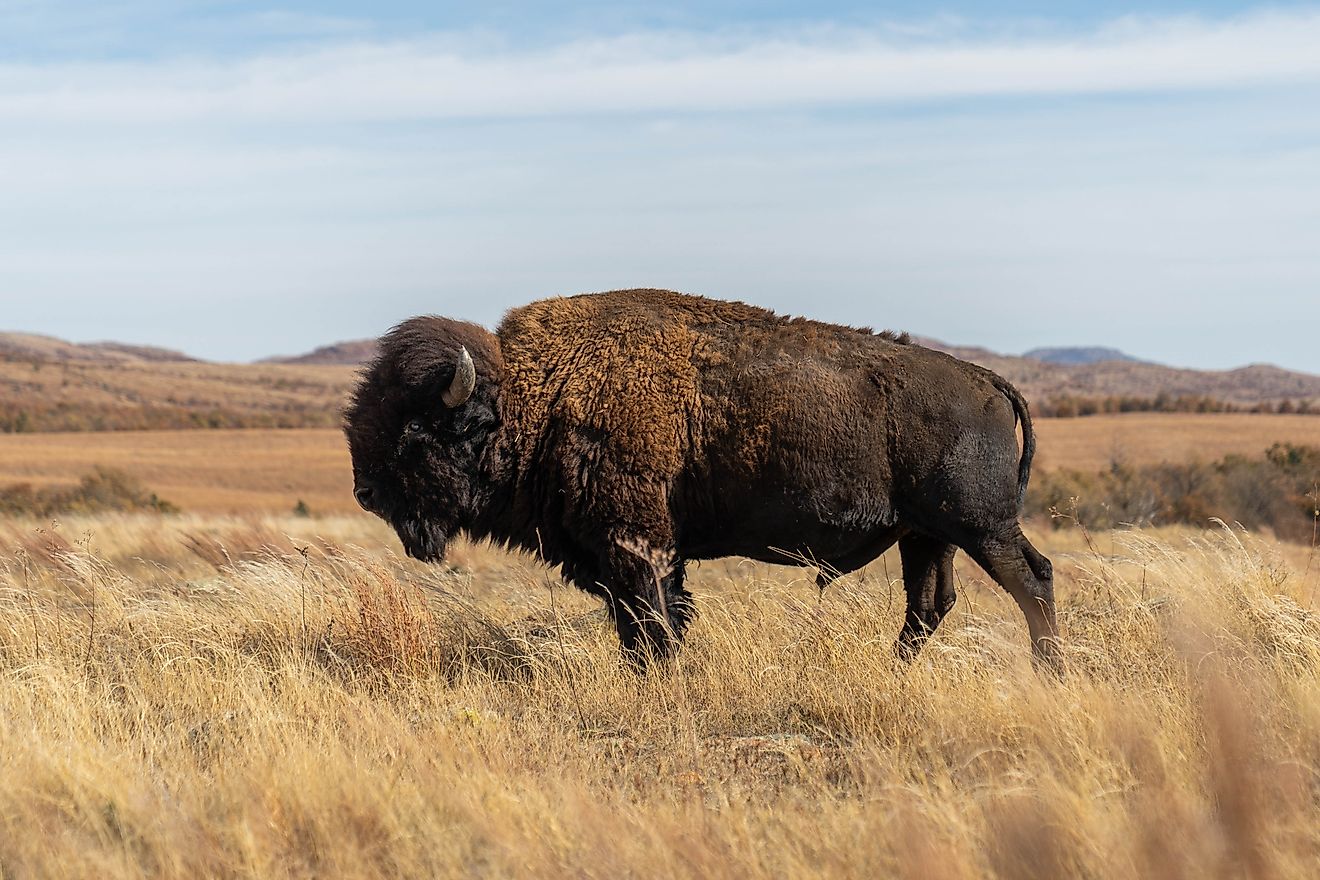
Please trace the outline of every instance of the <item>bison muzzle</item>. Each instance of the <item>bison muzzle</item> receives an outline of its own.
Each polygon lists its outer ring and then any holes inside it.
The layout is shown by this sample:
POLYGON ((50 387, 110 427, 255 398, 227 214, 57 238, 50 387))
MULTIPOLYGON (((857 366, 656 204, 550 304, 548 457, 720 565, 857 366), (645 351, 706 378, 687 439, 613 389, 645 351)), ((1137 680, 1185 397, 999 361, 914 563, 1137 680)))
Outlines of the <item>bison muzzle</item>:
POLYGON ((757 307, 658 290, 630 290, 542 300, 509 312, 494 334, 474 324, 437 317, 414 317, 388 332, 357 387, 345 419, 359 503, 391 524, 411 557, 439 561, 458 532, 535 552, 572 583, 604 599, 627 656, 639 662, 673 653, 695 611, 683 579, 686 561, 738 555, 769 562, 816 565, 821 587, 899 545, 908 607, 895 652, 913 657, 955 603, 953 556, 960 547, 1012 596, 1026 617, 1036 660, 1057 668, 1059 660, 1050 562, 1023 536, 1018 520, 1035 444, 1026 402, 1006 380, 987 370, 893 335, 781 316, 757 307))

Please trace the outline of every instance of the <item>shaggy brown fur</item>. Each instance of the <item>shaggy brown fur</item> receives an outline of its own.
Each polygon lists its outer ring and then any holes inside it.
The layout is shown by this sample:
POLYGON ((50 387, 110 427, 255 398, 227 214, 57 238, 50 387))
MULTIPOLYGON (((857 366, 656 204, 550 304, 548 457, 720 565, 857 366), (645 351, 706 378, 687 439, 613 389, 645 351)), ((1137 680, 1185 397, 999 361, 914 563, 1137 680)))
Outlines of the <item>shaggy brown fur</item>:
POLYGON ((775 562, 810 561, 821 568, 821 584, 867 563, 898 541, 908 596, 908 615, 896 648, 903 657, 914 654, 955 602, 951 563, 956 548, 964 549, 1015 597, 1027 617, 1037 658, 1057 662, 1050 564, 1024 538, 1016 521, 1035 443, 1025 402, 1007 382, 986 370, 888 334, 781 316, 757 307, 658 290, 631 290, 544 300, 511 311, 493 335, 472 324, 431 317, 405 321, 382 340, 379 358, 367 369, 345 420, 360 501, 393 524, 410 555, 440 559, 449 536, 460 530, 538 552, 577 585, 606 599, 626 650, 633 656, 665 655, 680 639, 693 610, 682 580, 684 560, 739 555, 775 562), (452 410, 442 405, 462 345, 478 367, 473 397, 452 410), (1020 419, 1025 442, 1020 456, 1015 432, 1020 419), (655 553, 672 561, 657 573, 655 553))

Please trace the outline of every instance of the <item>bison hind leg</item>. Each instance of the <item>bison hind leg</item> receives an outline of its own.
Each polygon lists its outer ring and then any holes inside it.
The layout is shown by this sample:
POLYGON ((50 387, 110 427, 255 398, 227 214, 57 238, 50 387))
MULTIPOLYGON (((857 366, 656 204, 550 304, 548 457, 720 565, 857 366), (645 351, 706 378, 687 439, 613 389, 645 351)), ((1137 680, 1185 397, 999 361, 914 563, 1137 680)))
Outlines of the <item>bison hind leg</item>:
POLYGON ((907 604, 903 627, 894 646, 894 652, 901 660, 910 661, 915 657, 954 605, 956 598, 953 569, 954 545, 938 539, 911 532, 899 540, 899 545, 907 604))
POLYGON ((1033 659, 1037 666, 1060 675, 1063 670, 1055 610, 1052 565, 1029 541, 1014 522, 1009 528, 982 536, 964 549, 1009 593, 1019 606, 1027 621, 1033 649, 1033 659))

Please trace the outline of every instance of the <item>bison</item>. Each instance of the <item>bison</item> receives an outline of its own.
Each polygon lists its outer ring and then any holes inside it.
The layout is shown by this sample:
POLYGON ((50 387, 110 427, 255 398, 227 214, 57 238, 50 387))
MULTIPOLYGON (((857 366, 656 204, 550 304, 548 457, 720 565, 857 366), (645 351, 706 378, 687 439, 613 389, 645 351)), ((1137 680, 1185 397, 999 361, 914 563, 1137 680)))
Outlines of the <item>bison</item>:
POLYGON ((545 299, 510 311, 493 334, 477 324, 431 316, 411 318, 387 333, 356 389, 344 418, 358 503, 393 526, 410 557, 438 562, 457 532, 534 552, 579 588, 603 598, 626 655, 639 663, 674 652, 695 611, 684 581, 685 562, 737 555, 769 562, 816 565, 821 587, 899 544, 907 612, 894 650, 903 658, 913 657, 956 601, 952 559, 960 547, 1012 596, 1026 617, 1036 661, 1059 666, 1051 564, 1023 535, 1018 520, 1035 444, 1028 406, 1014 387, 993 372, 893 335, 777 314, 751 305, 647 288, 545 299))

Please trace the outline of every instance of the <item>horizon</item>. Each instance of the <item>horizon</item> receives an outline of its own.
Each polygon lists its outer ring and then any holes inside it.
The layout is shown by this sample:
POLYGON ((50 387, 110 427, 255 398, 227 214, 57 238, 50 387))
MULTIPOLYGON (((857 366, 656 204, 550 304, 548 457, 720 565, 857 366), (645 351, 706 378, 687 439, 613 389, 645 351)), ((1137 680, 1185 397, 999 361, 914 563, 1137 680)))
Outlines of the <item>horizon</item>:
MULTIPOLYGON (((997 350, 973 341, 951 340, 913 333, 913 341, 919 345, 929 343, 963 349, 982 349, 995 356, 1029 359, 1031 352, 1039 350, 1053 352, 1098 349, 1112 352, 1122 357, 1116 359, 1179 370, 1199 370, 1209 372, 1226 372, 1255 367, 1278 368, 1290 372, 1320 376, 1320 374, 1293 368, 1285 364, 1264 361, 1244 363, 1222 368, 1199 368, 1163 361, 1101 343, 1085 343, 1061 345, 1043 344, 1021 352, 1012 352, 997 350)), ((115 339, 94 338, 77 340, 9 328, 0 327, 0 339, 9 334, 36 336, 81 346, 112 345, 159 349, 199 362, 232 365, 255 365, 308 355, 322 350, 374 340, 379 337, 362 337, 354 339, 339 339, 314 345, 301 351, 277 352, 246 360, 228 360, 203 357, 187 350, 171 345, 115 339)), ((1051 361, 1044 362, 1062 366, 1077 365, 1051 361)), ((904 332, 902 328, 875 328, 886 329, 904 332)), ((787 317, 800 317, 789 313, 780 313, 787 317)), ((493 332, 495 326, 485 328, 493 332)))
POLYGON ((1320 375, 1320 256, 1320 112, 1320 4, 1215 2, 1111 3, 889 4, 883 12, 861 3, 490 4, 457 10, 386 1, 365 16, 345 3, 95 4, 0 0, 0 187, 0 323, 16 332, 172 348, 206 360, 240 363, 375 336, 414 313, 439 313, 492 327, 506 309, 546 296, 640 286, 668 287, 838 323, 888 328, 1003 353, 1043 347, 1111 347, 1162 364, 1221 371, 1259 363, 1320 375))

